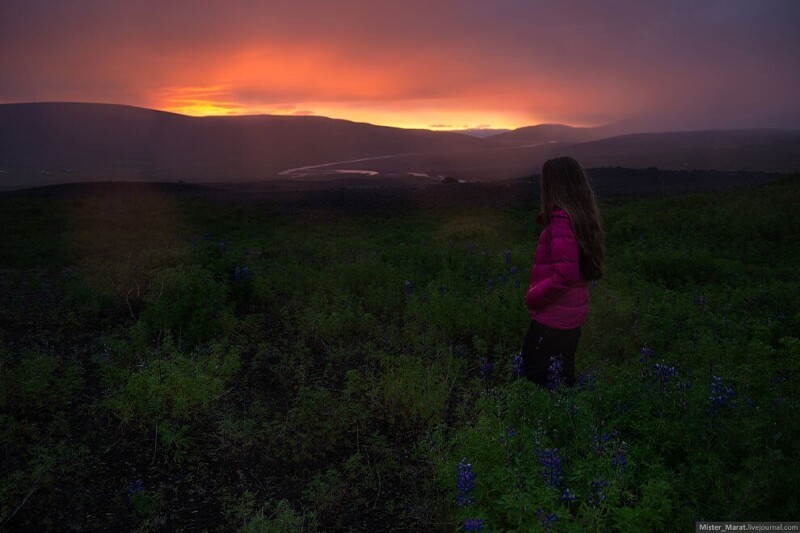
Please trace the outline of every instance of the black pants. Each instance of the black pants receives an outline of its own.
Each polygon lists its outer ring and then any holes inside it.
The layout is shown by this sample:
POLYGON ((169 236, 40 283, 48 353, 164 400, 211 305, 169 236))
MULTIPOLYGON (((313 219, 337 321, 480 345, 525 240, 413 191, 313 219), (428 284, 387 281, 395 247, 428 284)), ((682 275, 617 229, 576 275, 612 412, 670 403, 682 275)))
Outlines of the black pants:
POLYGON ((522 351, 524 376, 542 386, 546 386, 551 355, 561 354, 563 359, 563 375, 567 386, 574 386, 576 382, 575 371, 575 355, 580 335, 580 327, 566 330, 552 328, 531 319, 530 326, 525 337, 522 351))

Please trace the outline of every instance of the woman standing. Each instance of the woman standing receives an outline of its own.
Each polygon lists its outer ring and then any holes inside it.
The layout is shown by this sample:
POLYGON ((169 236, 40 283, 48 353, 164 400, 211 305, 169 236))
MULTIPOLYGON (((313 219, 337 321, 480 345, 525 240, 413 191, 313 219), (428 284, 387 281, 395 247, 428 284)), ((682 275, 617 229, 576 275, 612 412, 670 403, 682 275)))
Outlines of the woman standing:
POLYGON ((539 238, 528 290, 524 299, 532 317, 522 351, 524 373, 526 377, 541 385, 551 388, 563 377, 569 387, 575 384, 575 355, 582 325, 588 317, 589 299, 588 282, 603 277, 604 261, 604 232, 601 226, 596 197, 589 180, 576 160, 569 156, 549 160, 544 164, 540 182, 541 212, 535 221, 545 226, 539 238))

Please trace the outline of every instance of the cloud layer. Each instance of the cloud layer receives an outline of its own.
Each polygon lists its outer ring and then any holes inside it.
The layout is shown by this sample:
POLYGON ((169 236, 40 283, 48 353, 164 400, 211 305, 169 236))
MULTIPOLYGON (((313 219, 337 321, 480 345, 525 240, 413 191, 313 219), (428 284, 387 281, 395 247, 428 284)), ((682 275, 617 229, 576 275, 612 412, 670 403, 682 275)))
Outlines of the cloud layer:
POLYGON ((652 129, 734 127, 800 127, 800 3, 790 0, 633 1, 625 0, 568 1, 498 0, 317 1, 181 0, 167 2, 106 0, 5 0, 0 9, 0 102, 39 101, 89 101, 122 103, 195 114, 315 114, 408 127, 439 125, 509 127, 549 122, 592 126, 631 118, 647 123, 652 129))

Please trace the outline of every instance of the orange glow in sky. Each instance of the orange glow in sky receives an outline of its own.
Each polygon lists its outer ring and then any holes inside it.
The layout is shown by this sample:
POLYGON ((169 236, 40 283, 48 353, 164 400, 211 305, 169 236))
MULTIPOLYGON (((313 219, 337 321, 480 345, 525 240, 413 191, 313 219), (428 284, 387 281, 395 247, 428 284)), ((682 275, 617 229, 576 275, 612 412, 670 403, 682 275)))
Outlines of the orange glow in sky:
MULTIPOLYGON (((396 63, 396 69, 377 68, 372 64, 359 64, 329 46, 270 46, 246 49, 217 60, 211 56, 196 73, 189 70, 180 73, 182 77, 200 80, 204 78, 214 83, 203 85, 177 85, 156 88, 148 106, 157 109, 194 116, 270 114, 279 115, 315 115, 396 127, 444 130, 486 127, 511 129, 538 122, 538 117, 522 114, 519 109, 496 110, 490 102, 482 109, 474 94, 462 95, 460 103, 457 93, 446 99, 417 94, 420 79, 424 79, 435 66, 426 64, 425 60, 411 62, 404 60, 396 63), (275 99, 280 100, 272 105, 265 103, 275 99)), ((449 70, 456 77, 463 76, 453 65, 449 70)))
POLYGON ((383 125, 426 129, 507 128, 544 123, 590 126, 642 119, 654 127, 796 127, 800 124, 800 69, 796 23, 800 14, 800 2, 661 2, 654 0, 621 3, 612 9, 602 2, 554 0, 355 0, 229 1, 191 0, 83 0, 79 2, 5 1, 0 24, 0 103, 51 101, 117 103, 200 116, 257 114, 318 115, 383 125))
POLYGON ((434 103, 418 103, 413 111, 387 109, 379 105, 368 106, 364 105, 352 106, 328 102, 305 102, 300 105, 282 106, 254 105, 241 104, 222 97, 215 98, 193 88, 178 88, 172 95, 165 91, 162 102, 151 106, 156 109, 192 116, 247 115, 257 115, 261 114, 305 116, 312 115, 411 129, 454 130, 473 128, 497 128, 512 129, 533 123, 539 123, 535 119, 531 122, 515 116, 511 113, 483 112, 470 109, 458 110, 436 108, 434 103))

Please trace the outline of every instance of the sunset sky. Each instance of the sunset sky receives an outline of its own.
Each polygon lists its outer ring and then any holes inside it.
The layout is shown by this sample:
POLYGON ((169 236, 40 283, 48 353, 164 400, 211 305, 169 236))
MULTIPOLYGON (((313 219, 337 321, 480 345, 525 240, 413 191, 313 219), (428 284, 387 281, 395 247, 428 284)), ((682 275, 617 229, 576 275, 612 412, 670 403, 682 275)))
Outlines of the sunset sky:
POLYGON ((247 114, 313 114, 393 126, 437 129, 510 128, 539 123, 561 123, 579 126, 599 125, 624 120, 639 121, 650 129, 754 127, 800 127, 800 2, 793 0, 594 0, 590 1, 482 0, 323 1, 191 0, 1 0, 0 5, 0 103, 39 101, 72 101, 128 104, 194 115, 247 114))

